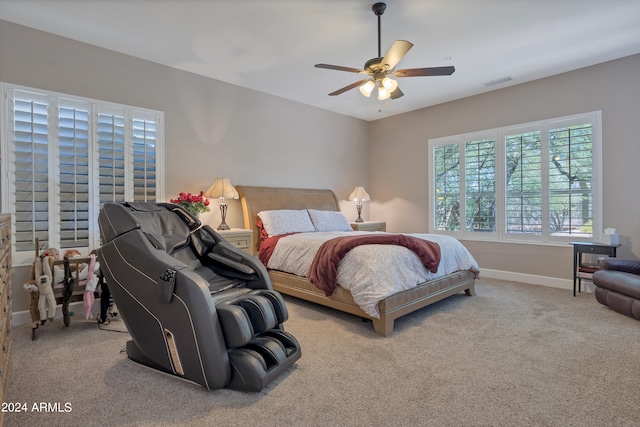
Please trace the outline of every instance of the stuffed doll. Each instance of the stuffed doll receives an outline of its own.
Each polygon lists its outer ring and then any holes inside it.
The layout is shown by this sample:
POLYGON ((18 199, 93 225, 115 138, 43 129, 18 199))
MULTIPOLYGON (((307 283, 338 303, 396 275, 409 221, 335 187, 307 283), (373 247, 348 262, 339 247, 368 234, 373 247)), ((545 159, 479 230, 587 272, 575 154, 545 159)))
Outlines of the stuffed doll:
MULTIPOLYGON (((40 312, 38 307, 39 303, 39 296, 40 296, 36 279, 36 264, 41 263, 41 257, 36 257, 31 267, 30 278, 28 282, 23 285, 24 289, 29 293, 30 299, 30 303, 29 307, 32 326, 33 330, 37 329, 40 322, 40 312)), ((53 266, 53 261, 59 257, 59 253, 57 249, 51 248, 44 252, 44 255, 49 255, 50 266, 53 266)))
MULTIPOLYGON (((71 249, 64 252, 64 257, 70 260, 76 258, 83 258, 82 254, 77 250, 71 249)), ((70 265, 70 269, 71 273, 75 273, 76 271, 81 272, 86 268, 87 268, 87 264, 83 262, 84 263, 72 264, 70 265)), ((81 277, 78 279, 82 280, 86 278, 86 274, 85 277, 81 277)))
POLYGON ((83 297, 85 318, 89 319, 91 316, 95 299, 95 293, 96 289, 99 282, 98 276, 99 270, 99 262, 96 261, 96 255, 92 253, 90 256, 90 262, 88 268, 87 280, 83 297))
POLYGON ((33 279, 23 285, 24 289, 29 293, 30 299, 29 309, 30 311, 32 325, 32 329, 37 329, 40 318, 39 309, 38 310, 39 292, 38 287, 35 283, 35 279, 33 279))
POLYGON ((49 257, 42 256, 35 260, 35 271, 36 283, 39 292, 38 307, 40 315, 40 321, 43 326, 47 320, 53 321, 56 309, 56 302, 53 290, 53 277, 49 257))
POLYGON ((56 248, 49 248, 41 254, 50 258, 52 266, 53 277, 53 281, 52 286, 55 293, 56 286, 64 282, 65 273, 64 272, 64 267, 61 265, 53 265, 53 261, 58 261, 60 258, 60 251, 56 248))
POLYGON ((42 255, 44 256, 53 258, 54 262, 55 261, 59 260, 59 250, 55 248, 48 248, 42 255))

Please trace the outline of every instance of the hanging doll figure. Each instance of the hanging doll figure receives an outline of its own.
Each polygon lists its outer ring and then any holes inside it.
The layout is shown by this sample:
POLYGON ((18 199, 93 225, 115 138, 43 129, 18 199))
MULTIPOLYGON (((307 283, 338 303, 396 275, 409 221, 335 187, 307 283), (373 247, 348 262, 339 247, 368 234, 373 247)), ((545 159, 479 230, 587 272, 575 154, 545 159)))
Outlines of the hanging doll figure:
POLYGON ((96 255, 92 253, 90 256, 90 262, 88 268, 87 280, 83 297, 85 318, 89 319, 91 316, 95 299, 94 293, 96 289, 99 282, 98 275, 95 273, 99 272, 99 262, 96 261, 96 255))
POLYGON ((40 321, 43 326, 47 320, 53 321, 56 309, 56 302, 53 290, 53 277, 49 257, 43 256, 35 260, 35 272, 36 282, 39 292, 38 308, 40 313, 40 321))

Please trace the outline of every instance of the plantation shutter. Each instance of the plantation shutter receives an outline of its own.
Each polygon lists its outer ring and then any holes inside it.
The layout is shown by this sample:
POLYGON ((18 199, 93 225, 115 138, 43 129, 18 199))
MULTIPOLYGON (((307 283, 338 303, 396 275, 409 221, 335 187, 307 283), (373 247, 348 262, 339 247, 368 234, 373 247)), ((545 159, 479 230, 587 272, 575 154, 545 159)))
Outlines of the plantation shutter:
POLYGON ((506 165, 505 169, 506 195, 505 199, 506 205, 506 233, 512 233, 541 235, 543 226, 542 203, 542 144, 540 131, 530 132, 506 136, 506 165))
POLYGON ((156 118, 150 115, 137 114, 133 119, 132 135, 133 143, 133 200, 137 202, 155 202, 157 198, 157 127, 158 123, 156 118))
POLYGON ((460 147, 457 143, 434 147, 433 161, 433 165, 435 185, 434 203, 435 211, 435 217, 434 226, 436 230, 447 231, 460 231, 460 147))
POLYGON ((13 107, 9 113, 11 137, 9 142, 10 170, 9 181, 14 185, 15 191, 10 194, 9 200, 15 204, 15 235, 14 245, 17 250, 33 250, 36 237, 47 248, 49 239, 49 153, 48 138, 49 102, 47 96, 20 90, 15 90, 12 97, 13 107))
POLYGON ((593 218, 592 205, 592 171, 593 167, 592 140, 592 124, 580 124, 573 126, 554 128, 549 131, 549 219, 551 226, 551 232, 558 235, 592 234, 592 222, 593 218))
POLYGON ((98 184, 99 200, 100 208, 104 203, 111 202, 123 202, 126 200, 125 171, 125 119, 123 111, 111 112, 106 110, 98 113, 97 118, 98 162, 98 184))
POLYGON ((89 247, 90 180, 89 149, 89 106, 85 103, 61 99, 58 109, 58 140, 59 200, 60 248, 89 247))
POLYGON ((107 202, 142 201, 154 202, 162 197, 163 113, 115 104, 58 94, 0 83, 6 102, 0 104, 1 138, 2 152, 6 154, 6 180, 0 180, 2 209, 13 214, 13 264, 32 263, 37 238, 41 248, 79 249, 84 254, 97 247, 100 238, 97 220, 101 205, 107 202))
POLYGON ((429 161, 433 168, 428 195, 434 206, 429 212, 430 232, 441 232, 455 236, 499 241, 561 243, 598 238, 602 230, 602 153, 601 112, 592 112, 429 140, 429 161))
POLYGON ((496 171, 495 164, 496 155, 495 148, 495 139, 484 139, 475 141, 470 141, 465 144, 465 171, 466 223, 467 231, 474 232, 495 232, 495 175, 496 171))

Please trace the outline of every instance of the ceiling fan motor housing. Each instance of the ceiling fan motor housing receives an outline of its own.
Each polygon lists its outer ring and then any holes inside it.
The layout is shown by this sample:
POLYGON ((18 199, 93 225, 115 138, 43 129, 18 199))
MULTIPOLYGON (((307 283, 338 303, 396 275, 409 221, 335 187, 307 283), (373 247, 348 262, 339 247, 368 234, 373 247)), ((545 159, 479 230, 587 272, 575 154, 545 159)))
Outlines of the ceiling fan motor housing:
POLYGON ((364 68, 367 71, 374 73, 381 70, 381 63, 384 58, 382 57, 376 57, 378 58, 373 58, 369 60, 365 63, 364 68))

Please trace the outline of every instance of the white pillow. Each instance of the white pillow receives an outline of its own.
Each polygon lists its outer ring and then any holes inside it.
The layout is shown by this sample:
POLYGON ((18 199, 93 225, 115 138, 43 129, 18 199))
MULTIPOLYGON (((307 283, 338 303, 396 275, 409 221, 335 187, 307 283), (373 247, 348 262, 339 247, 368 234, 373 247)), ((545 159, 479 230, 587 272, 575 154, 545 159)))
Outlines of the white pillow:
POLYGON ((332 211, 308 209, 308 212, 316 231, 328 232, 329 231, 353 231, 353 230, 346 216, 340 211, 332 211))
POLYGON ((269 237, 297 232, 314 232, 316 231, 307 211, 305 210, 271 210, 267 211, 262 211, 257 214, 262 221, 263 226, 269 237))

